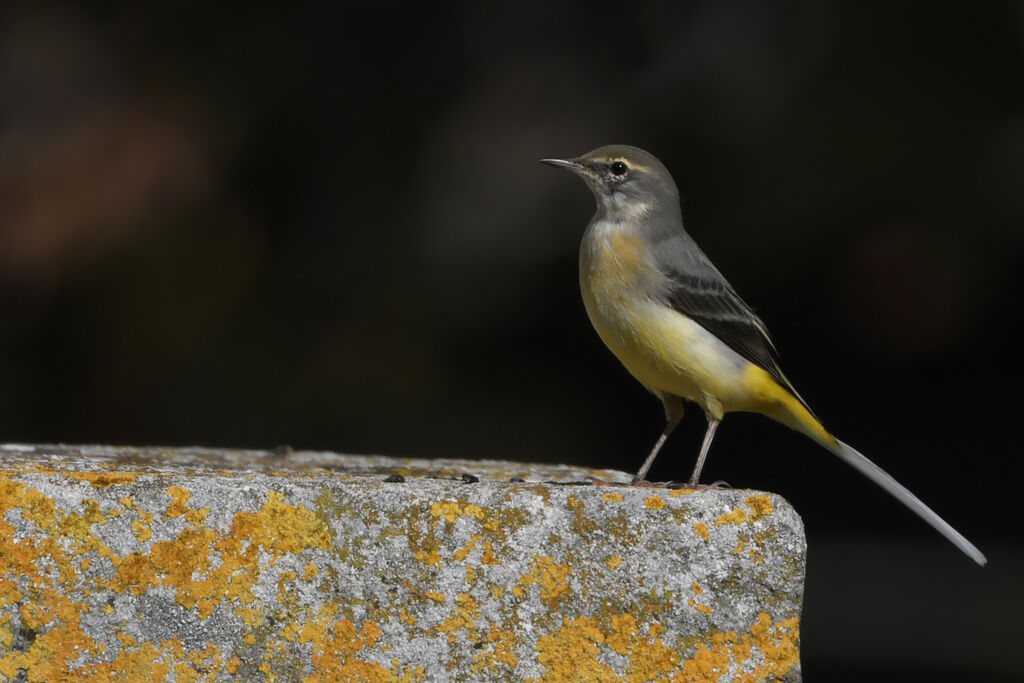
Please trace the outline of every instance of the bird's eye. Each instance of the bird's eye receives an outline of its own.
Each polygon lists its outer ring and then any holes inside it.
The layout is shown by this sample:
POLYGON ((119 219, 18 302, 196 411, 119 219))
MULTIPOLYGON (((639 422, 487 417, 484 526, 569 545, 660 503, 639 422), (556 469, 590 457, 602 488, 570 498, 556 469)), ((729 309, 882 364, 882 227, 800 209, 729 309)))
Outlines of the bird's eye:
POLYGON ((610 169, 612 173, 617 176, 621 176, 625 174, 628 170, 628 166, 624 162, 620 161, 617 161, 611 164, 610 169))

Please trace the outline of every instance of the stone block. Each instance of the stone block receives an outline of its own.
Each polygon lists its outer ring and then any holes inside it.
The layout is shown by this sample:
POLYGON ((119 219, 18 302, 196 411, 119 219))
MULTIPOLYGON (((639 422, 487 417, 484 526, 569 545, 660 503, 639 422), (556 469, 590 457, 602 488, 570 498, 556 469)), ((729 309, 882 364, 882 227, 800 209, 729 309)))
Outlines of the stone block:
POLYGON ((775 494, 744 490, 677 490, 594 485, 587 477, 629 482, 624 473, 496 461, 417 460, 310 452, 26 445, 0 445, 0 680, 299 681, 649 681, 799 680, 799 627, 805 556, 802 522, 792 508, 775 494))

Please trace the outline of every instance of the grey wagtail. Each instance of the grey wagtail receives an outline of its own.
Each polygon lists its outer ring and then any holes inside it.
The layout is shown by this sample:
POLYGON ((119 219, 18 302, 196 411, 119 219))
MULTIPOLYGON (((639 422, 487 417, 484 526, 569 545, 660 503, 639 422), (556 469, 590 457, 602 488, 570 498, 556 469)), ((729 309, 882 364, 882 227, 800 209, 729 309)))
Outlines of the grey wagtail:
POLYGON ((668 423, 637 473, 634 484, 642 483, 663 444, 683 417, 683 399, 695 402, 706 414, 708 425, 695 467, 687 485, 695 488, 716 430, 727 411, 758 412, 808 436, 889 492, 982 566, 987 558, 968 540, 885 471, 826 430, 780 369, 778 353, 763 322, 736 292, 684 229, 677 187, 665 166, 647 151, 626 145, 603 146, 576 159, 542 159, 544 163, 568 169, 583 179, 597 199, 597 211, 585 231, 580 250, 580 284, 586 311, 597 333, 628 371, 663 402, 668 423))

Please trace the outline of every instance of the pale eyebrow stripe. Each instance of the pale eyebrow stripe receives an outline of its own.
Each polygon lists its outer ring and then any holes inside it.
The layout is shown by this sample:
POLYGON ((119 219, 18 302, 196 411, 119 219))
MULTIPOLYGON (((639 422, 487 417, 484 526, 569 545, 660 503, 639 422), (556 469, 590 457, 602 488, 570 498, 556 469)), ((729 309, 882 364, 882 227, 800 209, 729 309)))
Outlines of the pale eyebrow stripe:
POLYGON ((625 163, 630 170, 636 170, 644 172, 650 172, 651 167, 638 164, 622 157, 617 157, 615 158, 609 158, 605 163, 612 164, 618 162, 625 163))

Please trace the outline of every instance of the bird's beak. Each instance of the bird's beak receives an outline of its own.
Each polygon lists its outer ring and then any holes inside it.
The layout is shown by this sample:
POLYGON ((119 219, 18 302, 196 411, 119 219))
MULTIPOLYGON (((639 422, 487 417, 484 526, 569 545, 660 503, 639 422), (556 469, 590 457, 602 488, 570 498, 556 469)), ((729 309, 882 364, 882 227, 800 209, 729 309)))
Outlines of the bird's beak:
POLYGON ((564 168, 578 174, 582 172, 585 167, 576 159, 563 159, 548 158, 542 159, 539 162, 553 166, 564 168))
POLYGON ((542 163, 566 169, 581 177, 588 182, 596 177, 596 175, 591 167, 578 159, 555 159, 549 158, 540 160, 542 163))

